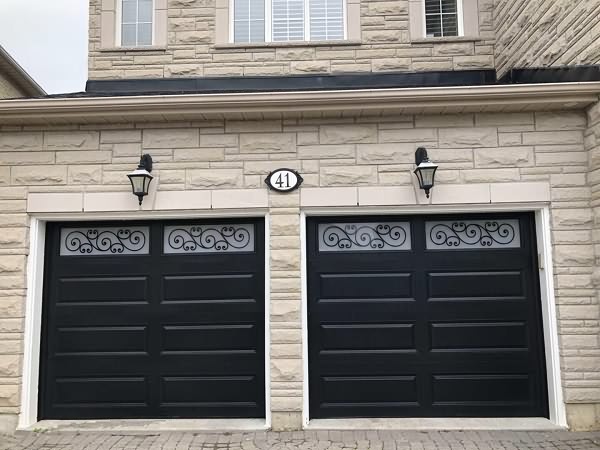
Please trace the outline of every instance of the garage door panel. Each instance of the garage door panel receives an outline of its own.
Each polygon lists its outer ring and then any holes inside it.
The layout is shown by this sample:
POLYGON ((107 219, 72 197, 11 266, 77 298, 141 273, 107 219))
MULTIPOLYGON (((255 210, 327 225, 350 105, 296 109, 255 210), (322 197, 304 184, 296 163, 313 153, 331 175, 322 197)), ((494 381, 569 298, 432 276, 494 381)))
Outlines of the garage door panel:
POLYGON ((337 273, 335 274, 322 274, 320 277, 320 295, 324 298, 334 299, 355 298, 411 298, 414 296, 413 291, 413 283, 412 274, 408 273, 351 273, 349 274, 337 273))
POLYGON ((507 349, 505 348, 527 349, 528 345, 528 332, 526 323, 522 322, 490 322, 486 323, 431 323, 431 349, 507 349))
POLYGON ((324 299, 319 300, 313 307, 317 312, 323 323, 345 323, 354 322, 361 323, 404 322, 408 321, 416 315, 416 302, 411 299, 338 299, 336 300, 324 299))
POLYGON ((256 392, 261 388, 255 376, 198 377, 181 377, 171 376, 161 378, 161 406, 191 404, 205 404, 205 406, 214 406, 218 405, 225 406, 242 403, 246 406, 256 407, 256 392))
POLYGON ((433 375, 433 405, 450 404, 476 404, 481 405, 485 404, 500 403, 506 404, 511 403, 527 404, 531 395, 530 390, 531 381, 529 375, 522 374, 500 374, 478 375, 469 374, 453 375, 433 375))
POLYGON ((142 352, 146 353, 148 351, 147 340, 147 327, 143 326, 104 326, 102 327, 60 327, 57 331, 57 343, 55 349, 56 353, 66 354, 73 353, 96 353, 117 352, 121 353, 142 352))
POLYGON ((161 374, 166 376, 191 375, 202 376, 243 375, 260 371, 261 363, 257 361, 257 350, 229 350, 227 351, 166 352, 161 352, 161 374))
POLYGON ((322 393, 322 402, 326 407, 350 403, 357 405, 362 403, 375 404, 382 406, 392 403, 397 404, 417 404, 417 377, 413 375, 387 376, 351 377, 349 376, 341 377, 327 376, 323 377, 320 388, 322 393))
POLYGON ((467 299, 434 299, 426 301, 427 307, 428 319, 432 322, 448 321, 446 322, 487 321, 507 322, 514 321, 526 321, 530 316, 530 305, 526 298, 515 298, 505 299, 503 298, 489 298, 467 299))
POLYGON ((56 380, 55 402, 54 406, 67 405, 77 406, 89 408, 101 405, 105 406, 109 405, 146 406, 147 388, 148 381, 145 377, 135 376, 131 377, 112 377, 100 378, 96 377, 90 378, 83 377, 77 378, 60 378, 56 380))
POLYGON ((152 366, 152 359, 150 354, 142 352, 135 353, 129 352, 107 352, 103 353, 54 354, 52 359, 55 363, 49 373, 54 376, 63 378, 76 377, 84 377, 91 378, 102 375, 105 376, 118 377, 122 375, 139 375, 148 372, 152 366))
POLYGON ((139 276, 135 277, 127 276, 95 276, 97 277, 73 278, 62 277, 58 283, 58 292, 57 303, 70 303, 85 304, 108 303, 131 303, 133 302, 146 303, 148 299, 148 277, 139 276))
POLYGON ((368 324, 361 323, 357 324, 325 324, 321 326, 320 338, 323 343, 323 350, 348 350, 352 349, 361 350, 394 349, 413 349, 415 345, 414 324, 408 323, 395 324, 391 323, 376 323, 368 324))
POLYGON ((192 301, 215 300, 242 299, 246 298, 249 292, 253 292, 256 282, 253 274, 232 274, 228 275, 220 274, 192 274, 175 276, 173 275, 163 277, 164 294, 162 302, 167 303, 173 301, 192 301))
POLYGON ((199 325, 163 325, 161 351, 197 351, 213 349, 218 350, 235 350, 254 349, 257 338, 257 331, 255 325, 251 323, 249 324, 221 324, 199 325))
POLYGON ((522 273, 513 271, 501 272, 476 271, 475 272, 428 273, 428 293, 430 299, 453 298, 485 298, 490 297, 497 298, 524 297, 524 286, 522 273))
POLYGON ((548 416, 539 291, 537 287, 535 238, 532 215, 527 213, 506 214, 383 218, 310 218, 307 223, 310 418, 357 417, 480 417, 548 416), (342 222, 373 224, 380 221, 410 223, 411 251, 323 251, 318 231, 342 222), (408 384, 394 377, 415 377, 414 385, 408 388, 414 405, 406 405, 398 395, 408 384), (369 380, 386 380, 381 386, 369 380), (440 224, 434 237, 431 233, 436 224, 440 224))
POLYGON ((320 368, 320 373, 329 376, 344 376, 351 375, 362 376, 385 375, 396 375, 400 372, 407 373, 416 372, 420 365, 421 357, 416 350, 398 350, 338 351, 322 350, 316 359, 316 361, 320 368), (400 368, 398 363, 400 355, 402 358, 402 364, 400 368))

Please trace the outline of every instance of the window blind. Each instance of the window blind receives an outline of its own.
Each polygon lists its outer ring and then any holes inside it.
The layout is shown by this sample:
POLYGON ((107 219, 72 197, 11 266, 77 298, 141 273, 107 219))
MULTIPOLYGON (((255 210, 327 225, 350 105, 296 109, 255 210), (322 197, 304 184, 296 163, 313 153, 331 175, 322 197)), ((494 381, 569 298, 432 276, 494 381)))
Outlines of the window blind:
POLYGON ((458 17, 457 0, 425 0, 426 30, 426 36, 431 37, 458 36, 458 17))
POLYGON ((121 46, 145 46, 152 45, 153 2, 153 0, 122 0, 121 9, 121 46))
POLYGON ((234 0, 234 42, 265 42, 265 7, 264 0, 234 0))
POLYGON ((344 25, 343 0, 309 0, 310 6, 310 40, 337 40, 344 39, 344 25))
POLYGON ((272 33, 273 41, 289 41, 304 40, 304 0, 272 0, 272 33))

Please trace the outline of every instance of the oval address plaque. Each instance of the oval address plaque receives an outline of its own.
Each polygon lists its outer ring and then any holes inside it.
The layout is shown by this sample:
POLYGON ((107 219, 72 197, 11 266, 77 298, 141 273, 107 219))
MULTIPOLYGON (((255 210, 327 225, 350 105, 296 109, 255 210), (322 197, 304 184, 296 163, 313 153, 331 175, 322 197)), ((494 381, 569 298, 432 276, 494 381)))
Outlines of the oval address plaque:
POLYGON ((270 189, 280 192, 289 192, 298 188, 304 180, 297 171, 290 169, 282 168, 271 172, 265 180, 270 189))

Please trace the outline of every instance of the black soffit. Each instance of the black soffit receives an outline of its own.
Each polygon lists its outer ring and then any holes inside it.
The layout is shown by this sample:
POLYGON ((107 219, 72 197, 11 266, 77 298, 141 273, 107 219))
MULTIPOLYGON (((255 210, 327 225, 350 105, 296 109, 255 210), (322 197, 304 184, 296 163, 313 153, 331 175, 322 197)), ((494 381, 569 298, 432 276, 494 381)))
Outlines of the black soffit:
POLYGON ((600 81, 600 65, 547 68, 513 69, 497 80, 496 70, 438 71, 430 72, 374 73, 327 75, 300 75, 278 76, 173 78, 88 80, 85 92, 51 95, 46 98, 69 98, 146 95, 163 95, 270 92, 374 89, 463 86, 472 86, 580 82, 600 81))

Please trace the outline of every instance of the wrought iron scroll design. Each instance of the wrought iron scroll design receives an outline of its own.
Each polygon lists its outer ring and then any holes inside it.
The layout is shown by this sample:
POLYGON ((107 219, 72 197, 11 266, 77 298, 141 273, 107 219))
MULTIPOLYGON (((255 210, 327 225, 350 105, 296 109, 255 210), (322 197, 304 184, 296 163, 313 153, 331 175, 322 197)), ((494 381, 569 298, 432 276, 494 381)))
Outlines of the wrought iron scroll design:
POLYGON ((519 224, 518 220, 506 220, 502 221, 490 220, 482 220, 478 221, 459 221, 437 222, 428 222, 426 227, 427 237, 427 249, 452 248, 462 249, 467 248, 500 248, 507 247, 512 248, 520 246, 520 241, 519 224))
POLYGON ((338 251, 359 250, 363 251, 376 250, 408 250, 411 248, 410 233, 410 227, 409 223, 332 223, 319 225, 319 251, 338 251))
POLYGON ((148 228, 141 227, 139 228, 102 228, 62 229, 62 236, 61 255, 94 255, 111 254, 115 255, 124 254, 148 254, 148 228))
POLYGON ((165 227, 165 253, 204 253, 227 252, 254 251, 254 238, 252 225, 195 225, 191 226, 165 227))

